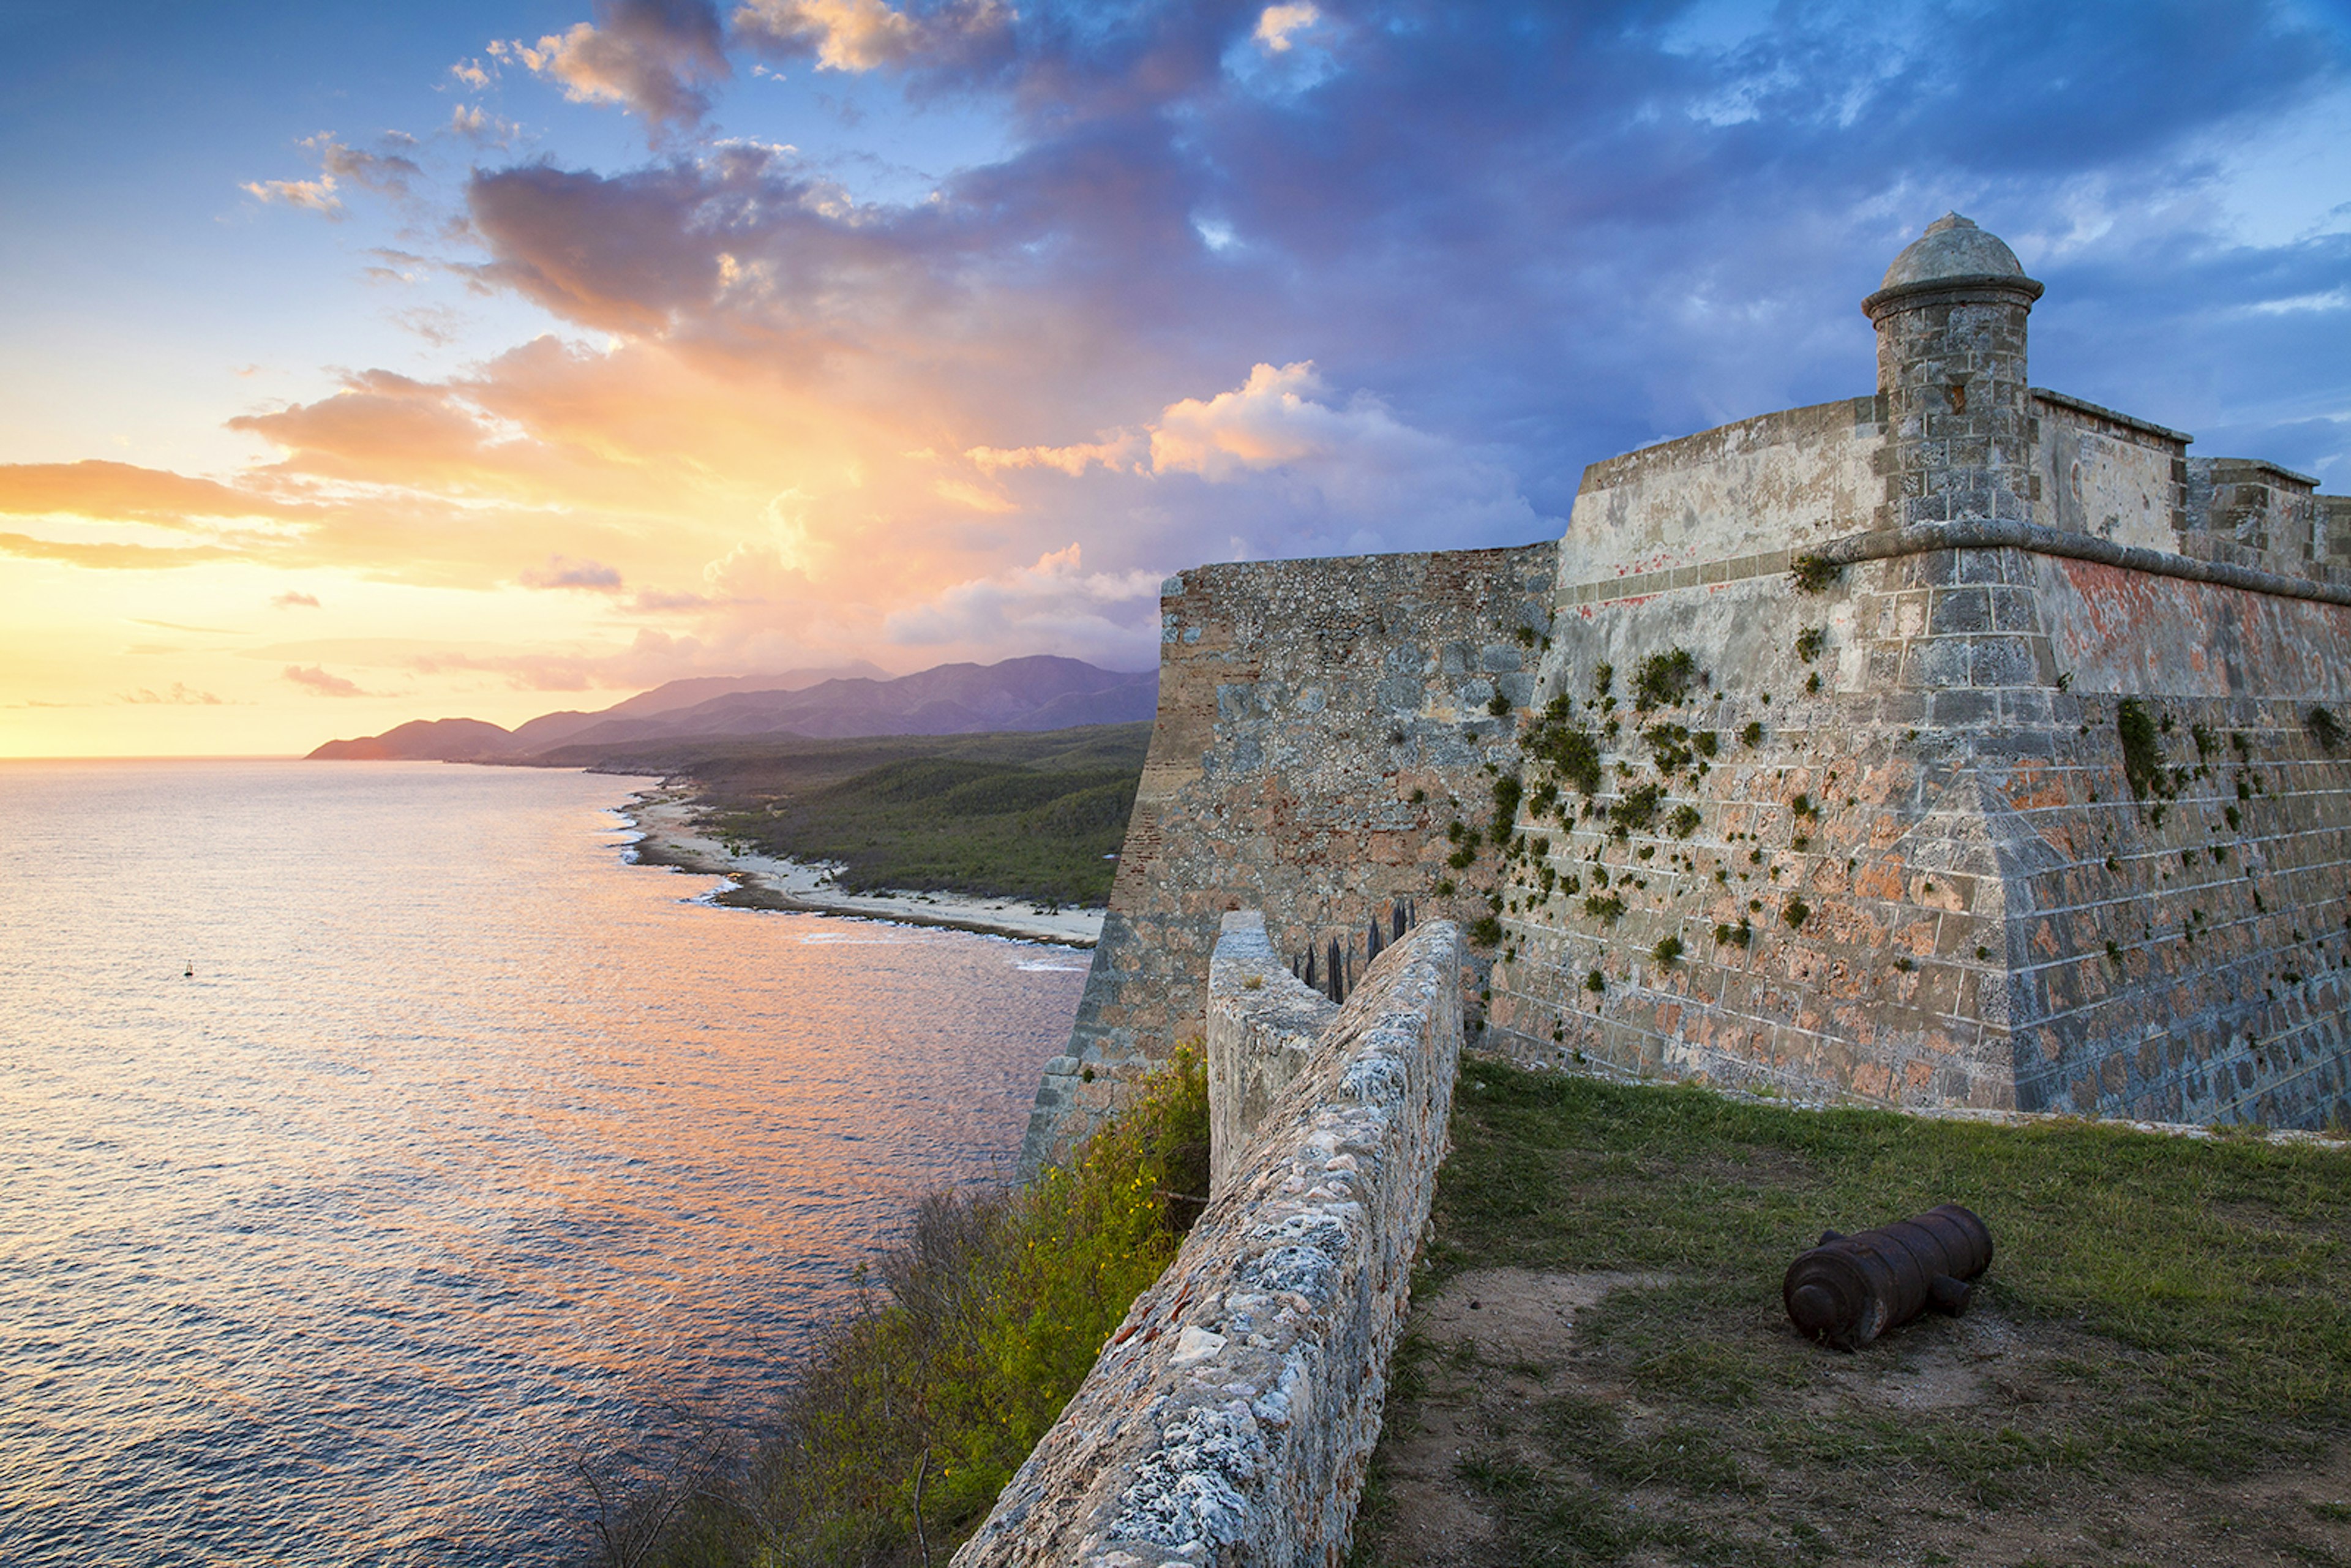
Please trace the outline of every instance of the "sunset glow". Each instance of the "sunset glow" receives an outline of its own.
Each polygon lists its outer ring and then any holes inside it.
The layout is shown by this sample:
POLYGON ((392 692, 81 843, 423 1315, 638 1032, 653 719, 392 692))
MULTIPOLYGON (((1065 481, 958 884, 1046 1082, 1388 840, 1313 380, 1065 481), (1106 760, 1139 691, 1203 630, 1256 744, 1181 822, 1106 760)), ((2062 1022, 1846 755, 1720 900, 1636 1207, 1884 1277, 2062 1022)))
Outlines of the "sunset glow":
POLYGON ((455 713, 510 725, 557 707, 598 707, 662 680, 871 661, 893 672, 1045 652, 1137 670, 1155 660, 1160 580, 1203 560, 1525 542, 1562 531, 1584 463, 1743 415, 1870 390, 1871 330, 1855 305, 1924 223, 1956 206, 2006 238, 2049 292, 2032 320, 2035 381, 2196 433, 2199 453, 2252 455, 2351 484, 2351 25, 2317 4, 1997 5, 1009 4, 1008 0, 517 0, 486 6, 172 9, 104 27, 72 6, 20 6, 1 25, 0 286, 0 756, 276 753, 455 713))

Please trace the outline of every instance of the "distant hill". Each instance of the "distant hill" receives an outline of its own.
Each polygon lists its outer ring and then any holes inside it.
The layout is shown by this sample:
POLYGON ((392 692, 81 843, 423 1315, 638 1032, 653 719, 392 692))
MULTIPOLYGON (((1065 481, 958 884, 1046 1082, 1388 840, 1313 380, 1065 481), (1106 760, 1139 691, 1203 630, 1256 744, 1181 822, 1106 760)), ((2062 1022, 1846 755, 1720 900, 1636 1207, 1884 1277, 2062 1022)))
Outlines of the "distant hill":
POLYGON ((513 735, 496 724, 467 718, 451 718, 429 721, 410 721, 379 736, 327 742, 309 754, 309 759, 382 760, 418 759, 465 761, 503 758, 512 752, 513 735))
POLYGON ((895 679, 803 670, 773 676, 701 678, 673 682, 596 713, 559 712, 531 720, 513 730, 468 717, 411 722, 375 737, 328 742, 310 753, 311 759, 423 759, 458 761, 531 761, 559 748, 567 764, 591 759, 603 751, 659 743, 799 736, 821 738, 1048 730, 1151 719, 1156 708, 1156 672, 1120 673, 1072 659, 1039 655, 987 665, 951 664, 895 679))

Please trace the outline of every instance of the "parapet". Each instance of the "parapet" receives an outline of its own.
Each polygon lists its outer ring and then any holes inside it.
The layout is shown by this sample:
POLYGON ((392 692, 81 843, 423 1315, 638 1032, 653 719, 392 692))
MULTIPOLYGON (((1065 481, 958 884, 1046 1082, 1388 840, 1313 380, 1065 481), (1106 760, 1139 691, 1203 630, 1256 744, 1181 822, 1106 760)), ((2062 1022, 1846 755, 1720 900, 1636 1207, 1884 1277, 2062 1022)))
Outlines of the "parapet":
MULTIPOLYGON (((1407 1308, 1411 1272, 1443 1158, 1462 1035, 1460 932, 1451 922, 1428 921, 1373 961, 1346 1005, 1332 1011, 1299 1077, 1272 1102, 1227 1186, 1213 1198, 1163 1277, 1138 1299, 1077 1393, 954 1560, 955 1568, 1211 1568, 1343 1562, 1384 1405, 1386 1369, 1407 1308)), ((1289 977, 1273 965, 1260 919, 1228 924, 1211 988, 1272 988, 1289 977)))

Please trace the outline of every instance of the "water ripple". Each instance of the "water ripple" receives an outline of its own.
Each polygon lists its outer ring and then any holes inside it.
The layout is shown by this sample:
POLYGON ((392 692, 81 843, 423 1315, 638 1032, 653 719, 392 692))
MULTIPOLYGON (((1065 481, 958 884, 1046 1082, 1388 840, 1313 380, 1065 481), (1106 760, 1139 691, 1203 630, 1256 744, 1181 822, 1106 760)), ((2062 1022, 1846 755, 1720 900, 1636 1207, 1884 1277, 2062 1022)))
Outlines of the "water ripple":
POLYGON ((41 1564, 554 1564, 570 1555, 581 1504, 573 1458, 673 1408, 757 1409, 918 1191, 1003 1172, 1042 1061, 1061 1050, 1084 966, 1046 948, 962 934, 697 906, 708 881, 625 865, 621 780, 579 775, 413 764, 0 764, 0 805, 19 831, 0 869, 0 1561, 41 1564))

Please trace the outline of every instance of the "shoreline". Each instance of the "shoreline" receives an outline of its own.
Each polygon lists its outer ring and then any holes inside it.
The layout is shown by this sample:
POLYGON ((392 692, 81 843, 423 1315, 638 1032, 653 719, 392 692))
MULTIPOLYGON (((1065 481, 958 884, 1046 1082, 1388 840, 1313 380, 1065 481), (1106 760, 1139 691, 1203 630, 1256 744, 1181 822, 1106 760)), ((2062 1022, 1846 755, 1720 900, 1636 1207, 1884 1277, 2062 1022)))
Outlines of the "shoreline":
POLYGON ((726 877, 736 885, 714 896, 713 902, 731 907, 774 910, 932 926, 1087 949, 1097 945, 1106 911, 1100 908, 1067 908, 1052 913, 1019 898, 894 889, 851 894, 833 883, 831 867, 749 852, 736 854, 720 842, 696 831, 692 821, 695 803, 683 789, 642 789, 616 811, 641 836, 631 848, 635 863, 726 877))

